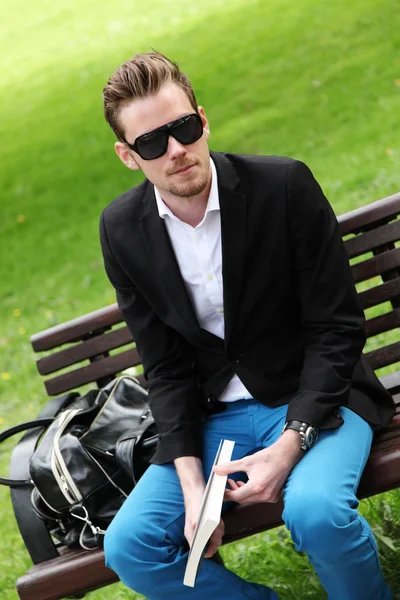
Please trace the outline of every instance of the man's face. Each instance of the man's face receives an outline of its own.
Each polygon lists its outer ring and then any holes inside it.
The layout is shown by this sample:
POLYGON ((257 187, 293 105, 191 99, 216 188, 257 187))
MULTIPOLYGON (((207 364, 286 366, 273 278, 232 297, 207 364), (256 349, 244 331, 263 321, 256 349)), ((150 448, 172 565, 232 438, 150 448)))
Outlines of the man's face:
MULTIPOLYGON (((165 154, 153 160, 145 160, 123 143, 118 141, 115 145, 115 150, 122 161, 130 168, 134 170, 141 169, 145 175, 161 192, 166 192, 171 195, 181 197, 190 197, 201 193, 208 184, 210 173, 210 160, 207 140, 209 133, 208 123, 203 108, 198 108, 203 124, 203 134, 199 140, 189 145, 183 145, 170 135, 168 139, 168 146, 165 154)), ((121 109, 120 118, 126 140, 132 145, 137 137, 182 117, 195 112, 185 92, 174 83, 170 83, 163 86, 157 94, 132 101, 129 105, 121 109)))

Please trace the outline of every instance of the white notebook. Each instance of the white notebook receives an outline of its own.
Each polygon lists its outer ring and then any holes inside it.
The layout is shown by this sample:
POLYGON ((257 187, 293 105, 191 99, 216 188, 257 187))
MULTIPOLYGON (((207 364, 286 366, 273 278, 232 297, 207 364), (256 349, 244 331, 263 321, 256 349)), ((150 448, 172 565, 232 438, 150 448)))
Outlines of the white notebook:
MULTIPOLYGON (((224 495, 227 479, 227 475, 221 475, 214 473, 212 469, 210 474, 203 497, 191 547, 189 553, 183 582, 185 586, 194 587, 199 567, 204 556, 209 539, 221 520, 221 513, 224 495)), ((213 465, 229 462, 231 459, 233 449, 235 442, 230 440, 221 440, 213 465)))

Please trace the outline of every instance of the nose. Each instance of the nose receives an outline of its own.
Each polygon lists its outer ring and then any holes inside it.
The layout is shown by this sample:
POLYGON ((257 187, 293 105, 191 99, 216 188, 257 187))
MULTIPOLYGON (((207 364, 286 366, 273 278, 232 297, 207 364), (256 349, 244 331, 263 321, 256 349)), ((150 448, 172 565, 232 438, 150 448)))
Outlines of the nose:
POLYGON ((175 159, 184 156, 187 152, 186 148, 172 136, 170 136, 169 135, 167 152, 170 159, 175 159))

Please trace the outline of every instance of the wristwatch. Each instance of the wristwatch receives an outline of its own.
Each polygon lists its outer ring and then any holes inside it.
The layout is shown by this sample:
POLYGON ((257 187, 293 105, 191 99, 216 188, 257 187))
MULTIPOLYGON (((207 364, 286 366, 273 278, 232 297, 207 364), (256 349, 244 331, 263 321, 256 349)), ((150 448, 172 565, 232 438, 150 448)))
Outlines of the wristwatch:
POLYGON ((301 449, 305 451, 309 449, 314 445, 318 438, 318 429, 306 423, 296 420, 286 421, 282 433, 288 429, 292 429, 296 431, 300 434, 301 440, 301 449))

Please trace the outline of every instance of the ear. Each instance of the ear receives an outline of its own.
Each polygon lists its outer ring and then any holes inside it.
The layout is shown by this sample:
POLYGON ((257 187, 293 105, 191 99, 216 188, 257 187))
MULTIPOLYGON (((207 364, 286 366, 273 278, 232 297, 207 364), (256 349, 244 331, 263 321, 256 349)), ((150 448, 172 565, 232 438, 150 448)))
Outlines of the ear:
POLYGON ((116 153, 120 159, 129 169, 134 170, 139 170, 140 168, 134 157, 133 152, 124 142, 117 141, 114 146, 116 153))
POLYGON ((198 106, 198 112, 202 120, 204 133, 205 133, 206 138, 207 140, 210 134, 210 129, 207 117, 206 116, 204 109, 202 106, 198 106))

